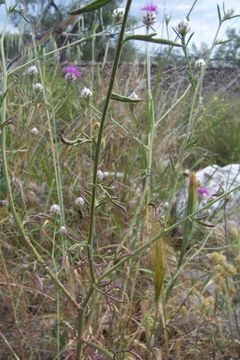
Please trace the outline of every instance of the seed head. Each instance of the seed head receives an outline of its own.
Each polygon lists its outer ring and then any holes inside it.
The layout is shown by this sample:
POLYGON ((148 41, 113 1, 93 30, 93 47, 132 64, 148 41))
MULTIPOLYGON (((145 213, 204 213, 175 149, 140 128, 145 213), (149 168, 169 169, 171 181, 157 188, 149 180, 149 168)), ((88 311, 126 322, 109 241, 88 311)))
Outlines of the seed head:
POLYGON ((60 206, 58 204, 55 204, 51 205, 50 209, 50 213, 53 215, 59 215, 61 210, 60 211, 60 206))
POLYGON ((38 75, 38 70, 36 66, 35 65, 31 65, 33 66, 28 67, 27 72, 30 76, 34 76, 38 75))
POLYGON ((176 31, 180 34, 178 35, 184 36, 189 32, 191 28, 190 27, 190 23, 186 18, 182 18, 184 19, 178 23, 176 27, 176 31))
POLYGON ((216 252, 213 252, 209 254, 208 257, 211 262, 216 265, 220 265, 222 266, 226 264, 226 256, 220 253, 216 252))
POLYGON ((80 97, 81 95, 81 97, 86 99, 91 97, 92 96, 92 92, 89 88, 85 87, 81 90, 80 97))
POLYGON ((43 89, 43 87, 41 83, 34 83, 36 84, 32 84, 34 85, 32 86, 34 91, 37 92, 41 92, 43 89))

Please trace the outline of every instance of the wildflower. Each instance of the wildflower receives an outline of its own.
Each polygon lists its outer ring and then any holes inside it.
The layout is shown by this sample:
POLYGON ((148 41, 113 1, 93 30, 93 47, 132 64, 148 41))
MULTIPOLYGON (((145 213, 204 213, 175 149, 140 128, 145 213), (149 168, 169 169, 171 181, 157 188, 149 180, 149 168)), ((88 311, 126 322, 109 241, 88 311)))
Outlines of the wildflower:
POLYGON ((231 18, 234 14, 235 13, 235 9, 233 8, 231 8, 227 10, 224 14, 223 20, 227 20, 231 18))
POLYGON ((90 98, 92 96, 92 92, 89 88, 85 87, 81 90, 80 96, 83 98, 90 98))
POLYGON ((34 83, 36 84, 32 84, 34 85, 32 86, 34 91, 37 92, 41 92, 43 89, 43 87, 41 83, 34 83))
POLYGON ((154 24, 156 21, 156 15, 158 11, 158 7, 157 6, 152 4, 147 4, 149 5, 145 5, 141 10, 146 12, 145 13, 142 20, 143 22, 146 26, 150 26, 154 24))
POLYGON ((99 181, 103 180, 104 176, 104 173, 100 170, 98 170, 97 173, 98 180, 101 180, 99 181))
POLYGON ((31 129, 31 134, 37 136, 39 132, 37 128, 35 127, 31 129))
POLYGON ((70 65, 63 67, 63 69, 62 70, 65 78, 68 82, 72 82, 76 81, 76 79, 80 77, 80 70, 74 65, 70 65))
POLYGON ((206 66, 206 63, 204 59, 200 58, 201 59, 197 59, 195 63, 195 68, 198 70, 200 70, 206 66))
POLYGON ((80 206, 82 207, 85 203, 85 202, 84 198, 80 196, 81 197, 77 197, 75 200, 75 205, 80 206))
POLYGON ((67 234, 67 229, 64 225, 60 227, 59 232, 62 236, 63 235, 67 234))
POLYGON ((184 19, 178 23, 176 27, 176 30, 179 35, 184 36, 189 32, 191 28, 190 27, 190 23, 186 18, 182 18, 184 19))
POLYGON ((142 8, 140 9, 147 12, 150 12, 157 13, 158 9, 156 5, 151 4, 147 4, 149 5, 146 5, 142 8))
POLYGON ((123 16, 124 16, 125 10, 124 8, 116 8, 115 10, 114 8, 112 15, 116 22, 117 20, 118 22, 122 20, 123 16))
POLYGON ((34 65, 30 66, 27 70, 27 72, 30 76, 34 76, 38 75, 38 70, 36 66, 34 65))
POLYGON ((54 215, 59 215, 60 213, 60 206, 56 204, 52 204, 54 205, 51 205, 50 209, 50 213, 54 215))
POLYGON ((208 189, 205 187, 198 187, 197 189, 197 193, 202 196, 208 196, 209 194, 208 189))

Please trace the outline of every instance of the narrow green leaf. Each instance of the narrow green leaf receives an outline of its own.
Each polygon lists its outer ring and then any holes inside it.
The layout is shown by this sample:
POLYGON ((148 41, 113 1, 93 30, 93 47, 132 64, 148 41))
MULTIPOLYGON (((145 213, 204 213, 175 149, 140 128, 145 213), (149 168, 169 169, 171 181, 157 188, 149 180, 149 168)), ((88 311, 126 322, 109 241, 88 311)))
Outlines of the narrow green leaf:
POLYGON ((111 98, 113 100, 114 100, 127 103, 132 103, 132 104, 141 102, 142 101, 144 100, 140 99, 131 99, 133 98, 123 96, 118 94, 112 93, 111 98))
POLYGON ((95 10, 100 8, 109 3, 112 0, 96 0, 89 3, 84 6, 69 12, 70 15, 78 15, 87 12, 95 10))
POLYGON ((223 21, 222 20, 221 13, 219 5, 217 5, 217 7, 219 22, 223 21))
POLYGON ((187 40, 186 47, 187 47, 194 34, 194 31, 189 37, 188 42, 187 40))
POLYGON ((231 40, 220 40, 216 41, 216 45, 223 45, 233 41, 233 39, 229 39, 231 40))
POLYGON ((167 39, 157 38, 153 37, 157 34, 155 32, 154 34, 144 35, 131 35, 126 37, 124 41, 133 40, 140 41, 144 41, 159 44, 174 46, 178 47, 182 47, 182 45, 178 43, 167 39))

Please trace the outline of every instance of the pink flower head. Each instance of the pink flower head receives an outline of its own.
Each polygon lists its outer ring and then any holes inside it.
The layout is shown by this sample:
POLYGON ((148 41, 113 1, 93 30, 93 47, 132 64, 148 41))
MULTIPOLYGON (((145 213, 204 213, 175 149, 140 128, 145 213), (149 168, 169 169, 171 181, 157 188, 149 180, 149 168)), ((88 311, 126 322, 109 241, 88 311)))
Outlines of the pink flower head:
POLYGON ((80 77, 80 70, 74 65, 71 65, 67 66, 63 67, 63 68, 64 69, 62 70, 65 76, 67 73, 75 75, 76 77, 80 77))
POLYGON ((70 65, 63 67, 63 69, 62 70, 64 75, 67 81, 71 82, 75 81, 79 76, 80 78, 80 74, 81 74, 79 69, 74 65, 70 65))
POLYGON ((147 4, 149 5, 146 5, 142 8, 140 9, 149 13, 156 13, 158 12, 158 8, 157 6, 152 4, 147 4))
POLYGON ((205 187, 198 187, 197 189, 197 193, 202 196, 206 195, 207 197, 209 194, 209 192, 207 188, 205 187))

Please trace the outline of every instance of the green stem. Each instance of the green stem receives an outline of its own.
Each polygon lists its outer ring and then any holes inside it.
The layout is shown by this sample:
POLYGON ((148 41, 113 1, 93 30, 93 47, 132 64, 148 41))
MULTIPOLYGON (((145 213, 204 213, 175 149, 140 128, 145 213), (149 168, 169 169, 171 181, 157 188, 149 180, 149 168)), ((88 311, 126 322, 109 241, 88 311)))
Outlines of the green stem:
POLYGON ((101 149, 104 127, 112 92, 116 74, 120 58, 124 37, 127 20, 132 0, 128 0, 127 3, 119 37, 116 51, 111 74, 109 85, 104 106, 101 118, 98 137, 96 148, 94 167, 93 171, 92 190, 91 202, 90 211, 90 218, 88 239, 87 243, 88 243, 87 253, 88 257, 89 268, 92 284, 79 311, 78 322, 78 341, 76 355, 76 360, 80 360, 81 356, 82 342, 83 323, 85 308, 94 291, 95 283, 95 278, 93 258, 94 244, 93 240, 95 220, 95 206, 96 202, 97 180, 97 173, 99 164, 101 149))
MULTIPOLYGON (((147 97, 147 146, 148 150, 147 155, 147 160, 146 177, 147 175, 146 184, 148 191, 147 202, 149 202, 152 195, 152 169, 153 149, 154 127, 154 107, 151 89, 151 62, 150 55, 149 44, 147 41, 146 46, 146 75, 147 97)), ((148 35, 149 30, 148 26, 147 25, 146 32, 148 35)))
POLYGON ((90 219, 88 241, 88 257, 90 273, 92 283, 95 283, 95 279, 93 262, 92 257, 94 245, 93 242, 93 238, 95 219, 95 205, 96 201, 97 181, 97 173, 99 164, 101 149, 102 140, 105 122, 113 88, 115 78, 120 58, 123 42, 127 20, 128 14, 131 4, 132 0, 128 0, 126 7, 122 25, 119 37, 116 51, 109 85, 104 106, 101 118, 99 131, 97 143, 95 156, 95 160, 93 172, 92 189, 91 203, 90 212, 90 219))

